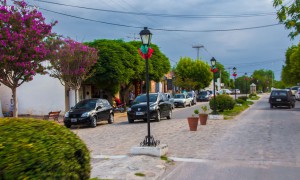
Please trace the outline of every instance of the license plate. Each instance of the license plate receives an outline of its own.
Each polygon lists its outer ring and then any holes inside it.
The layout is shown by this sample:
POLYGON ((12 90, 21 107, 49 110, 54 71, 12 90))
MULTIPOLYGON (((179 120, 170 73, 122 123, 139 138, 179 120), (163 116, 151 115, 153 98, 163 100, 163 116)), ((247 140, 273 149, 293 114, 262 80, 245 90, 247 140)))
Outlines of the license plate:
POLYGON ((144 115, 144 112, 136 112, 136 115, 144 115))
POLYGON ((276 99, 276 101, 281 101, 281 99, 276 99))
POLYGON ((75 118, 71 118, 71 122, 77 122, 77 119, 75 118))

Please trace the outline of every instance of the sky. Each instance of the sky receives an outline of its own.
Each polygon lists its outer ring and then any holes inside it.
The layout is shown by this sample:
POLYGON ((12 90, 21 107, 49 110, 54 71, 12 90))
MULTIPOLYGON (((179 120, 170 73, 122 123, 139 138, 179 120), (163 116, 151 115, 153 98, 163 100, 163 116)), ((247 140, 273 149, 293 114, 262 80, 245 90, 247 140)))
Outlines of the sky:
MULTIPOLYGON (((37 0, 25 0, 28 4, 37 6, 48 22, 57 20, 58 24, 53 29, 54 32, 73 39, 80 42, 92 41, 96 39, 122 39, 125 41, 140 40, 139 33, 144 27, 148 27, 153 35, 152 42, 160 47, 160 49, 170 60, 171 66, 175 66, 181 57, 189 57, 197 60, 197 52, 199 49, 199 58, 209 63, 212 57, 225 66, 226 70, 232 74, 232 68, 236 66, 238 77, 247 73, 249 77, 254 70, 264 69, 274 71, 276 81, 280 80, 281 70, 285 60, 285 53, 288 47, 298 44, 299 40, 297 37, 292 41, 288 36, 290 31, 285 29, 284 25, 278 24, 278 20, 276 14, 276 9, 272 6, 273 0, 187 0, 183 1, 175 0, 87 0, 47 0, 43 1, 37 0), (204 47, 198 49, 192 47, 200 45, 204 47)), ((12 4, 11 0, 7 0, 7 4, 12 4)), ((290 3, 290 1, 284 1, 284 3, 290 3)))

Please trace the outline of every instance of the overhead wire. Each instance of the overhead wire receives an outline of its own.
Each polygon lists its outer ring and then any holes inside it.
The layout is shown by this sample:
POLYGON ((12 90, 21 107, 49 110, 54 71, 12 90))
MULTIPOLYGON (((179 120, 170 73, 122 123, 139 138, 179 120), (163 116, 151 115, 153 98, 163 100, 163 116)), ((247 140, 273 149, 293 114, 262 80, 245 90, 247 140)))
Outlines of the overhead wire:
POLYGON ((249 14, 233 14, 225 15, 227 14, 213 15, 201 15, 181 14, 157 14, 151 13, 135 12, 125 11, 111 10, 105 9, 95 8, 80 6, 73 5, 61 3, 52 2, 48 1, 40 0, 33 0, 36 1, 44 3, 52 4, 69 7, 73 7, 83 9, 99 11, 113 13, 126 14, 131 15, 146 16, 165 17, 185 18, 237 18, 242 17, 240 18, 248 17, 267 16, 273 15, 277 14, 274 12, 268 12, 249 14))

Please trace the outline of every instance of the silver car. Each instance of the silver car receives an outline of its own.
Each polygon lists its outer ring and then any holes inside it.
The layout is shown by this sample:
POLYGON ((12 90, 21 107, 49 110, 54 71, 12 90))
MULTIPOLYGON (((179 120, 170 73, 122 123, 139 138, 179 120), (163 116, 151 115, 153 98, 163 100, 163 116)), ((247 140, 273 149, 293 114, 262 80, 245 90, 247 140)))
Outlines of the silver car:
POLYGON ((174 102, 174 98, 172 94, 170 93, 165 93, 166 96, 172 105, 172 109, 176 108, 175 107, 174 102))
POLYGON ((188 95, 182 93, 180 94, 175 94, 174 99, 174 103, 175 107, 184 106, 182 107, 191 106, 192 102, 191 104, 191 100, 188 95))

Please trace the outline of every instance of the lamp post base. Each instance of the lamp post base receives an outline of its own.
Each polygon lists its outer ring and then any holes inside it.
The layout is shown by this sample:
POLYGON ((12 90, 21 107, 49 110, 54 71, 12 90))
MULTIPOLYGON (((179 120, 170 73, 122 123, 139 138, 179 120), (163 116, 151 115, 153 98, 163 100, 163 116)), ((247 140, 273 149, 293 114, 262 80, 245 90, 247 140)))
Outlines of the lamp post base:
POLYGON ((153 136, 145 136, 145 138, 140 144, 140 146, 148 146, 155 147, 159 145, 160 143, 160 141, 159 140, 155 140, 153 136))
POLYGON ((131 154, 134 155, 147 155, 159 157, 166 155, 168 151, 168 145, 166 144, 162 144, 155 147, 151 146, 147 146, 139 147, 141 146, 136 147, 132 147, 130 151, 131 154))

